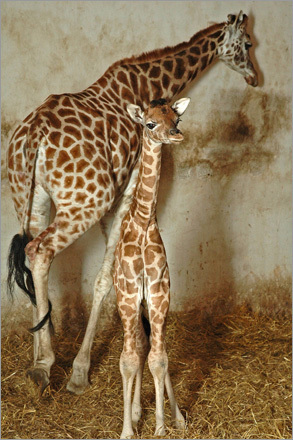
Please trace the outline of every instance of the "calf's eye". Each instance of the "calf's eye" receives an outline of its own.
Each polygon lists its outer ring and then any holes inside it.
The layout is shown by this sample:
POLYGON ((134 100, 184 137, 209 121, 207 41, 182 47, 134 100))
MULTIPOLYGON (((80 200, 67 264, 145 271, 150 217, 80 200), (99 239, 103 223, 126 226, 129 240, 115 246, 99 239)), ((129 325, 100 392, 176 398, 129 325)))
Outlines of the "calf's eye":
POLYGON ((154 123, 147 123, 146 126, 148 129, 153 130, 156 126, 156 124, 154 123))

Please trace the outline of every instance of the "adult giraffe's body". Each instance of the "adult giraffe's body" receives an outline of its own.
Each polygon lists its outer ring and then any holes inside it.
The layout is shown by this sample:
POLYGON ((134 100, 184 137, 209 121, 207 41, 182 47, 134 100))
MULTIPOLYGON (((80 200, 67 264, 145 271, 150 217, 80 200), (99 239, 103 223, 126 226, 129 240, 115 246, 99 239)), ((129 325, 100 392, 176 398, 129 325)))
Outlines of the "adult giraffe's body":
POLYGON ((13 134, 8 151, 8 175, 14 203, 21 226, 21 231, 11 242, 9 284, 15 279, 37 305, 34 320, 35 327, 34 366, 28 373, 43 389, 49 382, 50 369, 55 359, 51 346, 48 320, 50 313, 48 301, 48 272, 53 258, 101 219, 111 207, 118 192, 123 194, 108 241, 103 265, 96 280, 93 304, 83 344, 73 364, 73 370, 68 389, 77 393, 82 393, 88 383, 88 371, 90 363, 90 352, 101 302, 110 290, 112 285, 111 273, 115 246, 119 233, 121 220, 128 209, 138 173, 131 173, 139 155, 139 128, 128 116, 126 109, 130 102, 145 108, 154 99, 164 98, 170 101, 192 81, 214 60, 218 58, 243 75, 248 84, 257 86, 257 75, 249 57, 248 49, 251 44, 246 31, 247 18, 242 12, 237 16, 228 15, 228 22, 216 24, 194 35, 188 42, 119 61, 111 66, 99 80, 81 93, 73 94, 52 95, 39 107, 26 118, 13 134), (56 205, 56 216, 49 226, 50 200, 56 205), (24 250, 29 259, 34 288, 28 271, 24 266, 24 250))

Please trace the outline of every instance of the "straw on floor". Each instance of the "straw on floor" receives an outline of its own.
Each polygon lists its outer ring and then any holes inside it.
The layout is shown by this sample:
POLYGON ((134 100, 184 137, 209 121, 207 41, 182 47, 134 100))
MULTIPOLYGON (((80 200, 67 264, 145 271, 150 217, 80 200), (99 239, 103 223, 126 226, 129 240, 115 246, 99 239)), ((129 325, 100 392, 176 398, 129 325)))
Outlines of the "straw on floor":
MULTIPOLYGON (((168 400, 166 399, 166 416, 167 438, 220 438, 264 439, 279 438, 292 438, 291 411, 291 317, 254 314, 245 308, 240 308, 230 315, 220 316, 205 316, 197 310, 186 313, 170 313, 167 328, 167 346, 169 358, 169 367, 178 403, 186 419, 187 426, 184 434, 172 428, 168 400)), ((2 438, 86 439, 99 438, 109 439, 120 438, 123 412, 122 385, 119 369, 119 359, 122 348, 122 328, 117 313, 114 318, 95 339, 92 356, 92 366, 90 372, 91 385, 82 396, 76 396, 66 391, 66 383, 70 374, 72 361, 82 341, 82 330, 75 333, 69 329, 61 331, 53 337, 56 362, 52 369, 51 384, 41 397, 36 387, 25 378, 25 371, 32 363, 32 335, 13 332, 2 339, 2 438)), ((142 395, 143 414, 136 431, 136 438, 154 438, 155 420, 155 401, 153 380, 146 364, 142 395)))

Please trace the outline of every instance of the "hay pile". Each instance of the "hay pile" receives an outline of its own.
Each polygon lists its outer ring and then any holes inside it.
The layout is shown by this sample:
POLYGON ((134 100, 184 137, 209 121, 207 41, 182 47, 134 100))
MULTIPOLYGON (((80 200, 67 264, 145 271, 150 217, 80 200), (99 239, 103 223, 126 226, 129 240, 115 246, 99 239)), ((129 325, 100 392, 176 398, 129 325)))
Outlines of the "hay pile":
MULTIPOLYGON (((171 427, 168 400, 166 400, 166 416, 167 438, 259 438, 291 438, 291 318, 254 315, 247 310, 239 309, 236 314, 219 317, 204 317, 197 312, 170 314, 167 329, 167 344, 171 376, 179 406, 187 420, 187 430, 182 434, 171 427)), ((32 384, 25 377, 25 370, 31 366, 32 352, 32 337, 28 334, 9 334, 2 341, 2 438, 62 438, 66 439, 119 438, 122 427, 123 404, 122 399, 122 383, 118 367, 122 344, 122 330, 119 318, 115 315, 113 323, 96 338, 92 355, 92 367, 90 373, 92 385, 81 397, 66 392, 66 383, 70 374, 72 361, 78 350, 82 337, 81 332, 74 334, 64 331, 55 336, 54 346, 56 361, 52 369, 51 385, 41 397, 32 384)), ((151 375, 146 366, 142 394, 143 415, 137 430, 137 438, 153 438, 155 423, 154 412, 155 406, 154 387, 151 375)))

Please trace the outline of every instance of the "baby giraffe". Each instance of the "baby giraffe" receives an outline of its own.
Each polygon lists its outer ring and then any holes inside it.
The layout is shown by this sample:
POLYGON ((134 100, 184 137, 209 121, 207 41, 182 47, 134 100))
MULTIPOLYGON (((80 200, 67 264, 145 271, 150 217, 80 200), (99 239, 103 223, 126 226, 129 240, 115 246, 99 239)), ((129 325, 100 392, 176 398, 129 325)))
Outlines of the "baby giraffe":
POLYGON ((170 401, 172 417, 178 428, 184 429, 184 419, 177 405, 175 398, 168 371, 168 361, 164 339, 165 328, 170 299, 170 285, 169 274, 165 250, 156 219, 156 208, 161 166, 161 153, 162 143, 180 143, 184 137, 177 127, 181 117, 190 102, 190 98, 181 98, 171 108, 164 99, 152 101, 145 114, 138 105, 129 104, 127 109, 132 119, 143 125, 143 143, 139 167, 138 180, 133 201, 129 211, 125 216, 122 222, 120 236, 115 253, 114 284, 117 297, 117 303, 124 330, 124 342, 123 349, 120 359, 120 369, 123 381, 124 413, 123 427, 121 438, 130 438, 134 434, 133 428, 137 423, 141 415, 140 394, 143 368, 147 355, 149 367, 154 379, 156 395, 156 428, 155 435, 164 435, 164 383, 170 401), (142 301, 147 303, 150 326, 150 346, 142 324, 141 306, 142 301), (133 401, 131 404, 132 388, 135 376, 136 380, 133 401))

